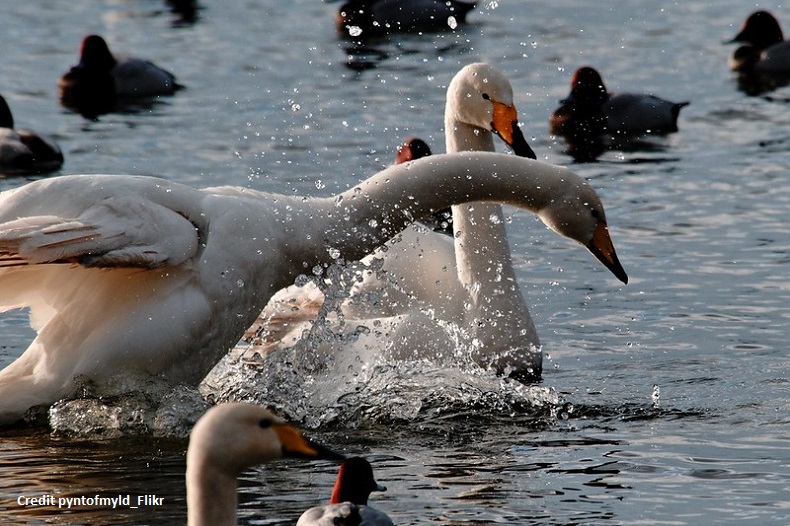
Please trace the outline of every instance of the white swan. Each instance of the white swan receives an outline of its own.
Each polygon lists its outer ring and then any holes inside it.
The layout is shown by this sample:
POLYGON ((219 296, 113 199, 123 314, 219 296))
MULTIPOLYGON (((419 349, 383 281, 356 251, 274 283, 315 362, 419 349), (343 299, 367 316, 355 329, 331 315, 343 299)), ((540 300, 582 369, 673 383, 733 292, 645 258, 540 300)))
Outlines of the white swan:
POLYGON ((339 459, 343 457, 307 440, 298 430, 260 406, 244 403, 230 403, 215 406, 208 410, 195 425, 191 433, 187 454, 186 485, 187 486, 188 526, 230 526, 236 524, 237 508, 237 478, 247 468, 273 460, 287 457, 339 459))
POLYGON ((301 515, 296 526, 335 526, 345 524, 355 524, 361 526, 392 526, 393 522, 385 513, 368 505, 368 499, 372 491, 385 491, 386 488, 378 484, 375 480, 370 462, 361 457, 350 457, 343 461, 338 473, 329 504, 310 508, 301 515))
POLYGON ((0 372, 0 424, 19 420, 28 408, 71 396, 86 381, 104 393, 128 389, 139 376, 196 385, 253 323, 271 296, 304 272, 339 257, 356 261, 405 228, 412 220, 454 203, 487 200, 513 204, 537 212, 551 228, 586 245, 616 275, 625 276, 609 237, 602 203, 587 182, 567 169, 509 155, 473 152, 429 157, 388 168, 340 195, 324 198, 286 196, 233 187, 198 189, 152 177, 113 175, 64 176, 37 181, 0 194, 0 311, 30 306, 30 321, 39 334, 25 352, 0 372))
MULTIPOLYGON (((351 296, 342 306, 346 326, 353 328, 361 324, 377 325, 384 336, 378 346, 400 347, 406 353, 414 353, 422 345, 427 345, 425 352, 435 352, 444 345, 436 339, 442 334, 441 324, 447 322, 469 329, 463 339, 474 347, 473 358, 484 367, 491 367, 525 380, 540 378, 542 363, 539 338, 520 290, 512 264, 502 208, 497 203, 452 206, 454 242, 445 236, 416 226, 410 227, 393 243, 365 260, 366 264, 378 267, 373 258, 382 259, 381 272, 368 272, 362 282, 354 286, 351 296)), ((479 63, 466 66, 457 73, 448 86, 444 120, 447 152, 494 151, 494 134, 498 135, 519 155, 535 158, 518 127, 511 85, 506 76, 491 65, 479 63)), ((315 317, 322 302, 321 292, 311 286, 304 291, 292 287, 275 296, 249 335, 257 332, 259 348, 266 351, 293 345, 301 337, 307 323, 315 317)), ((575 182, 568 181, 565 189, 560 179, 550 182, 561 193, 574 192, 575 182)), ((627 277, 621 266, 607 265, 624 283, 627 277)), ((536 187, 529 190, 541 192, 549 182, 536 180, 536 187)), ((549 223, 560 224, 570 218, 556 216, 549 223)), ((596 218, 588 216, 590 232, 595 228, 596 218)), ((601 244, 611 244, 607 237, 600 236, 601 244)), ((588 240, 575 238, 589 246, 588 240)), ((562 213, 577 214, 572 209, 562 213)), ((451 339, 446 346, 456 345, 451 339)))

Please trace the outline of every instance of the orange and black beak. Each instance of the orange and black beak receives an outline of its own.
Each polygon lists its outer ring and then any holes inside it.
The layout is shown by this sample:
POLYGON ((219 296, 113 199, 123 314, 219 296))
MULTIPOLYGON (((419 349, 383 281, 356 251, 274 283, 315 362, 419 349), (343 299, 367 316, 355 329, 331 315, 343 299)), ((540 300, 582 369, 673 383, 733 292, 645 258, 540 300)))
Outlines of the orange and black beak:
POLYGON ((516 155, 527 158, 533 159, 537 159, 536 155, 526 141, 518 125, 518 121, 517 112, 514 106, 509 106, 503 103, 491 99, 493 107, 493 121, 491 124, 493 131, 503 139, 516 155))
POLYGON ((628 284, 628 277, 617 256, 606 225, 604 222, 599 222, 587 247, 590 252, 624 284, 628 284))

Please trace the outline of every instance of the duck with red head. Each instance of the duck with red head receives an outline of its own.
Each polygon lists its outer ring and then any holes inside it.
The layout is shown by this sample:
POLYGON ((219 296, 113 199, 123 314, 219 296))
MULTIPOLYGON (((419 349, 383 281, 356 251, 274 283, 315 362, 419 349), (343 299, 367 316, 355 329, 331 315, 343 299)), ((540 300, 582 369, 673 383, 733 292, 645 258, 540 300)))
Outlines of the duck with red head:
POLYGON ((607 147, 621 140, 627 140, 653 134, 665 134, 678 131, 677 123, 680 110, 689 103, 684 101, 679 103, 668 101, 647 93, 608 93, 599 71, 589 66, 585 66, 576 70, 572 76, 570 94, 552 114, 549 121, 551 134, 564 136, 569 146, 571 154, 576 153, 597 156, 607 147))
POLYGON ((392 526, 393 522, 385 513, 368 505, 368 500, 371 493, 375 491, 386 491, 385 487, 377 483, 374 477, 372 467, 366 459, 359 457, 351 457, 342 462, 338 473, 329 504, 308 509, 300 517, 297 526, 313 526, 353 524, 361 526, 392 526))
POLYGON ((738 73, 743 87, 748 91, 762 92, 786 84, 790 81, 790 41, 785 40, 779 22, 769 11, 759 10, 748 16, 742 24, 739 32, 735 37, 726 43, 736 43, 741 44, 733 53, 729 61, 730 68, 738 73))
POLYGON ((88 116, 93 116, 115 110, 117 102, 149 98, 172 94, 183 86, 177 83, 173 74, 146 60, 133 57, 113 56, 105 40, 100 35, 88 35, 83 39, 80 49, 80 62, 59 78, 60 101, 64 105, 88 116))

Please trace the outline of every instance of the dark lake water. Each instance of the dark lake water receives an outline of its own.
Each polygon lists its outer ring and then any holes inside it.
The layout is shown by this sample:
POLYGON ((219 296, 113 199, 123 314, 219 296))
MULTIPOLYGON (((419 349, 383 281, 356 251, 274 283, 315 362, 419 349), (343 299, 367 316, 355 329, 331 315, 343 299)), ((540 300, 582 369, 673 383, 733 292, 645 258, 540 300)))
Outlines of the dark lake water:
MULTIPOLYGON (((516 387, 488 378, 455 378, 498 403, 470 403, 463 396, 394 423, 320 427, 309 433, 338 448, 368 456, 387 492, 373 498, 399 524, 481 525, 486 524, 622 525, 790 524, 790 229, 790 88, 752 97, 741 91, 727 66, 730 39, 754 6, 736 0, 638 3, 561 0, 550 2, 483 1, 456 33, 399 36, 377 44, 365 57, 350 54, 331 26, 335 5, 316 0, 205 2, 196 22, 178 27, 162 2, 156 0, 73 0, 69 2, 14 2, 4 8, 3 65, 0 87, 20 126, 54 135, 67 157, 61 173, 149 173, 196 186, 230 184, 295 194, 324 195, 344 189, 391 163, 399 140, 417 134, 441 152, 443 142, 442 115, 446 85, 461 65, 480 60, 494 63, 511 78, 523 131, 541 160, 569 166, 592 183, 604 200, 614 244, 631 280, 624 287, 580 249, 546 230, 534 217, 513 209, 509 232, 518 273, 547 355, 541 393, 558 400, 544 415, 526 414, 503 402, 516 387), (649 149, 605 153, 596 163, 578 164, 564 153, 564 142, 549 135, 547 117, 567 93, 571 72, 585 63, 599 68, 610 90, 649 91, 668 99, 692 101, 681 113, 679 133, 652 140, 649 149), (80 38, 90 32, 104 34, 113 50, 147 57, 174 72, 186 89, 155 104, 89 121, 58 106, 56 78, 76 61, 80 38)), ((0 521, 4 524, 92 524, 165 525, 185 523, 184 441, 141 439, 76 439, 26 432, 0 435, 0 521), (78 496, 98 493, 165 497, 164 505, 118 509, 22 507, 16 498, 44 494, 78 496)), ((289 524, 304 509, 328 496, 336 468, 332 464, 281 462, 244 474, 240 517, 244 524, 289 524)), ((20 355, 32 337, 24 312, 11 312, 0 317, 0 366, 20 355)), ((779 3, 760 4, 774 12, 790 32, 790 11, 779 3)), ((431 389, 435 376, 409 376, 415 391, 431 389)), ((0 189, 16 187, 28 179, 3 178, 0 189)), ((308 426, 322 415, 301 415, 308 426)))

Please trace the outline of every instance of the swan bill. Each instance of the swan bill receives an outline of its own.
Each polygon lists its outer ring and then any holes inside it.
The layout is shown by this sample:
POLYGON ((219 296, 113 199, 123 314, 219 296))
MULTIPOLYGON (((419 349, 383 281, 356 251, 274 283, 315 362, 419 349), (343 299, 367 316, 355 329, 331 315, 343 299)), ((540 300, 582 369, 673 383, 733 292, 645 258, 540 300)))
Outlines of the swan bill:
POLYGON ((628 282, 628 277, 617 256, 607 228, 606 224, 601 222, 596 227, 591 241, 587 246, 588 250, 607 268, 621 281, 626 285, 628 282))
POLYGON ((294 427, 288 424, 274 424, 272 428, 276 434, 282 446, 283 457, 298 458, 336 460, 344 460, 345 456, 307 439, 301 432, 294 427))
POLYGON ((514 106, 510 106, 494 100, 490 100, 493 106, 493 121, 491 125, 494 132, 501 137, 517 156, 533 159, 537 159, 537 156, 528 144, 518 124, 518 120, 517 111, 514 106))

